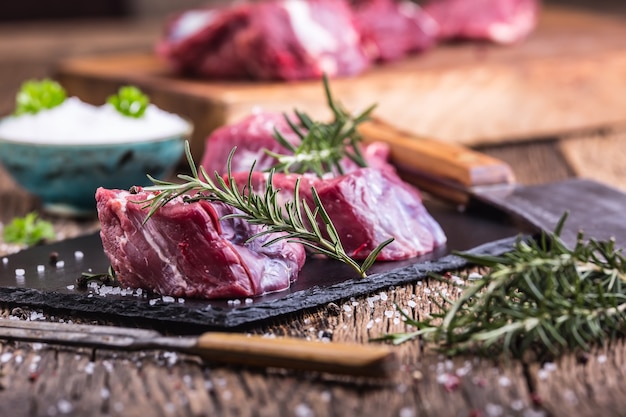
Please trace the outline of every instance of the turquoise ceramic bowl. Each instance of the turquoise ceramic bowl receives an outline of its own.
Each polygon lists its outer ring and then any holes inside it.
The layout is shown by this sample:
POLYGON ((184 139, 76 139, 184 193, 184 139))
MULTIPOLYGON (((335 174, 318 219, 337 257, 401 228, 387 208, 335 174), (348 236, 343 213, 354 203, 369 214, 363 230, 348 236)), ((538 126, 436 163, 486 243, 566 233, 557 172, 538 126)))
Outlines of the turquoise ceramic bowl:
POLYGON ((46 144, 31 142, 6 140, 0 137, 0 162, 18 184, 41 199, 44 208, 49 212, 62 215, 89 215, 95 213, 95 192, 98 187, 127 189, 135 185, 150 185, 147 174, 162 179, 170 175, 181 160, 184 148, 184 141, 190 137, 192 127, 190 123, 188 130, 175 136, 124 143, 98 144, 46 144))

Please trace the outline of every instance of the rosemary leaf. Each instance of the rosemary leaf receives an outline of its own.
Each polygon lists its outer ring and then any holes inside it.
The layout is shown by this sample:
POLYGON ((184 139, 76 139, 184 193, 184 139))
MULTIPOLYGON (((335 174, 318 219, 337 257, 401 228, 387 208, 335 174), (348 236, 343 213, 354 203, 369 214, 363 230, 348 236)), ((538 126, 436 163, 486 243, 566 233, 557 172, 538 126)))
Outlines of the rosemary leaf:
POLYGON ((362 138, 357 130, 358 125, 369 119, 375 105, 371 106, 361 113, 355 116, 346 111, 333 97, 330 90, 328 78, 324 75, 323 82, 327 103, 334 117, 330 123, 322 123, 313 121, 308 115, 299 111, 294 111, 298 124, 285 114, 285 120, 293 132, 300 138, 300 142, 297 146, 289 142, 278 130, 274 130, 274 138, 282 147, 289 151, 288 155, 265 149, 266 154, 276 159, 277 163, 269 170, 280 171, 287 173, 304 173, 311 172, 322 178, 326 173, 343 174, 344 172, 341 162, 346 157, 353 161, 358 167, 366 167, 367 163, 360 149, 362 138))
MULTIPOLYGON (((354 269, 361 277, 365 277, 367 270, 375 260, 375 255, 360 265, 346 253, 341 243, 337 232, 314 188, 312 188, 315 206, 311 208, 305 200, 301 200, 299 192, 300 180, 296 183, 293 201, 280 205, 276 197, 279 191, 273 187, 272 178, 274 172, 270 172, 265 193, 259 196, 252 191, 251 178, 254 166, 250 170, 246 186, 240 189, 232 176, 231 163, 236 147, 231 152, 227 161, 228 171, 226 180, 216 173, 212 179, 201 166, 198 171, 191 155, 189 143, 185 141, 185 153, 192 172, 191 175, 177 175, 182 183, 175 183, 151 179, 154 185, 144 188, 145 191, 154 192, 154 197, 141 202, 148 211, 145 222, 158 210, 176 197, 184 197, 188 202, 202 200, 217 201, 233 207, 241 212, 225 216, 242 218, 252 224, 263 225, 265 229, 251 237, 250 240, 272 233, 285 233, 264 244, 268 245, 280 240, 285 240, 298 242, 317 252, 344 263, 354 269), (325 224, 330 238, 326 238, 317 224, 318 217, 325 224)), ((373 252, 377 254, 394 239, 390 239, 376 247, 373 252)))
MULTIPOLYGON (((421 337, 448 354, 473 353, 488 355, 498 353, 520 358, 530 350, 540 357, 552 356, 578 349, 589 350, 592 346, 626 336, 626 259, 613 241, 585 240, 581 233, 575 247, 570 249, 558 238, 567 216, 566 212, 552 233, 544 233, 536 240, 518 240, 512 251, 501 256, 485 256, 456 253, 476 265, 488 268, 488 272, 480 279, 461 284, 448 283, 463 289, 457 300, 446 299, 439 303, 440 311, 419 322, 403 313, 407 325, 419 329, 405 333, 387 334, 375 339, 401 343, 421 337)), ((443 276, 432 276, 439 281, 446 281, 443 276)), ((441 297, 431 296, 434 302, 441 297)))

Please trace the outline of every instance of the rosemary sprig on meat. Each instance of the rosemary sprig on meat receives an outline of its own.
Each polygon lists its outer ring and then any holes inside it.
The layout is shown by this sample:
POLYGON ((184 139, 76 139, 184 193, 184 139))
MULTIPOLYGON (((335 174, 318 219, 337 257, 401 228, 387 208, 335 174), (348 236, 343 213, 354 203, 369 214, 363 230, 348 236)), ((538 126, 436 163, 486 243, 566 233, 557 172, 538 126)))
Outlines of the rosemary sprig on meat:
POLYGON ((437 306, 442 310, 419 322, 401 311, 408 323, 418 330, 408 333, 388 334, 377 340, 387 340, 397 344, 419 337, 434 343, 449 354, 473 352, 489 355, 505 353, 517 358, 532 350, 538 357, 553 356, 574 349, 590 350, 591 345, 626 335, 626 258, 615 246, 614 241, 583 240, 582 232, 574 249, 568 248, 558 239, 566 214, 561 220, 554 233, 544 233, 539 240, 519 240, 512 251, 501 256, 481 256, 459 254, 475 264, 488 268, 488 273, 478 280, 466 284, 455 284, 440 276, 432 277, 464 289, 457 300, 446 299, 437 306))
POLYGON ((346 111, 339 102, 335 101, 330 90, 328 78, 324 75, 323 82, 327 103, 333 113, 334 119, 328 123, 315 122, 307 115, 299 111, 294 111, 297 121, 293 121, 287 114, 285 119, 293 131, 301 140, 299 144, 295 145, 290 142, 275 128, 273 137, 291 154, 283 154, 266 150, 267 154, 277 159, 277 163, 271 168, 277 171, 283 171, 287 173, 303 173, 312 172, 321 178, 324 174, 332 172, 339 174, 345 173, 340 162, 346 157, 353 161, 358 167, 366 167, 367 164, 358 144, 363 140, 357 129, 358 125, 369 119, 371 112, 375 109, 374 104, 361 113, 355 116, 346 111))
POLYGON ((380 251, 394 239, 389 239, 375 248, 361 265, 354 260, 345 252, 337 232, 322 204, 316 191, 312 188, 315 207, 310 207, 299 195, 299 179, 296 184, 292 200, 281 205, 278 201, 277 196, 280 190, 273 187, 272 182, 273 172, 269 174, 265 193, 259 196, 252 191, 251 178, 254 166, 250 170, 247 185, 240 189, 233 178, 230 167, 235 148, 231 152, 228 159, 227 179, 222 178, 216 171, 212 179, 201 166, 198 171, 193 160, 188 141, 185 145, 186 156, 192 175, 180 174, 178 176, 182 183, 162 181, 149 176, 154 185, 143 189, 155 193, 154 197, 144 202, 146 208, 150 208, 146 221, 160 208, 173 199, 182 196, 188 202, 203 200, 221 202, 241 211, 224 217, 226 218, 239 217, 252 224, 265 225, 265 230, 251 237, 248 241, 267 234, 280 233, 276 237, 265 244, 265 246, 284 239, 301 243, 312 250, 349 265, 362 277, 366 277, 366 272, 373 264, 380 251), (317 222, 318 218, 322 220, 329 238, 325 237, 317 222))

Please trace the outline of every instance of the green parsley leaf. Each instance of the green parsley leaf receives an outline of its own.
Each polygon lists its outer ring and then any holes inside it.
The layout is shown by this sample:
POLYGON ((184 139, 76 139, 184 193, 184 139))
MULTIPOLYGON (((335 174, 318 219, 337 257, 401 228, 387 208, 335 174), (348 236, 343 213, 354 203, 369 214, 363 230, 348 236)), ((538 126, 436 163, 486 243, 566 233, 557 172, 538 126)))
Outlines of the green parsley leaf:
POLYGON ((9 224, 5 226, 3 233, 4 242, 18 244, 24 244, 28 246, 33 246, 45 240, 53 240, 55 236, 53 225, 49 222, 38 218, 36 213, 32 212, 23 217, 16 217, 9 224))
POLYGON ((35 114, 42 110, 51 109, 63 103, 67 96, 66 92, 62 86, 55 81, 49 79, 45 79, 40 81, 30 80, 23 83, 16 96, 16 104, 15 115, 30 114, 35 114))
POLYGON ((115 107, 118 112, 129 117, 139 118, 143 116, 150 102, 148 96, 143 93, 140 89, 134 86, 124 86, 119 89, 117 94, 108 97, 107 102, 115 107))

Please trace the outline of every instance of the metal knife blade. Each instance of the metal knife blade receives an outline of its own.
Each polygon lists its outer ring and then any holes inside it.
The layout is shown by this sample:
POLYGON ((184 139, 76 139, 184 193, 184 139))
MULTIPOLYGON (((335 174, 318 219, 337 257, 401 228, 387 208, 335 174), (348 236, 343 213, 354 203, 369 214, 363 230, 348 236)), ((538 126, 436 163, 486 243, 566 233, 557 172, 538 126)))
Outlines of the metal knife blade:
POLYGON ((0 323, 0 339, 129 351, 157 349, 171 350, 198 355, 210 362, 236 364, 257 367, 271 367, 373 377, 389 377, 397 368, 396 357, 389 347, 357 344, 312 342, 296 338, 283 337, 271 338, 262 336, 233 333, 209 332, 196 336, 169 337, 152 330, 106 326, 35 321, 12 320, 2 319, 0 323))

